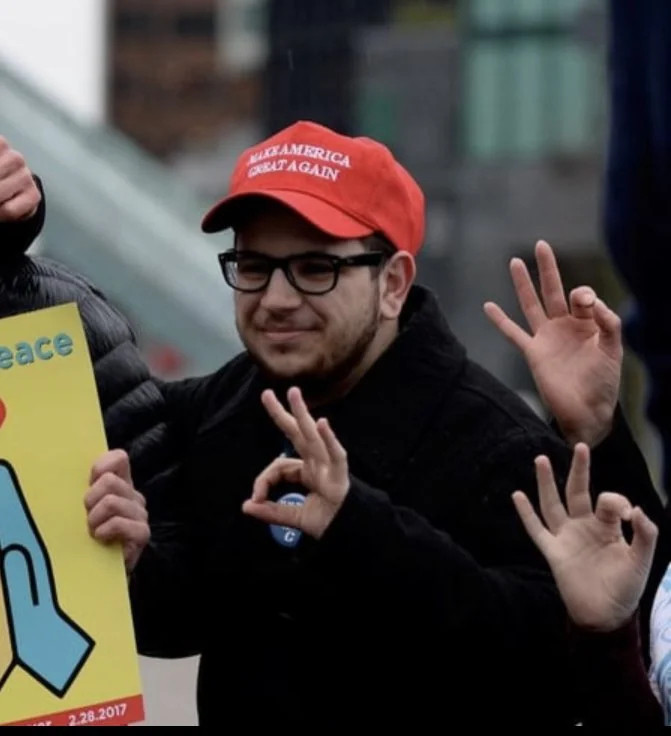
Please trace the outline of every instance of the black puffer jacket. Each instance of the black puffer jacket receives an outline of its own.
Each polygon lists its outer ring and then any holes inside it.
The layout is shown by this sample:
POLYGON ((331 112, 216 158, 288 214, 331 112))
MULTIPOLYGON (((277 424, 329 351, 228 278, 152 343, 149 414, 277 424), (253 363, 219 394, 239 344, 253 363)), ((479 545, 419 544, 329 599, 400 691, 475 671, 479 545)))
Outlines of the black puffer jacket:
POLYGON ((159 448, 165 453, 165 447, 161 445, 166 435, 165 403, 157 383, 153 381, 137 347, 133 331, 126 319, 110 305, 101 292, 81 276, 72 272, 62 265, 42 257, 29 257, 23 254, 39 233, 44 222, 44 199, 39 210, 31 220, 14 224, 0 224, 0 318, 69 302, 76 302, 81 315, 94 368, 97 386, 109 447, 126 449, 131 458, 135 483, 142 489, 159 471, 159 448))

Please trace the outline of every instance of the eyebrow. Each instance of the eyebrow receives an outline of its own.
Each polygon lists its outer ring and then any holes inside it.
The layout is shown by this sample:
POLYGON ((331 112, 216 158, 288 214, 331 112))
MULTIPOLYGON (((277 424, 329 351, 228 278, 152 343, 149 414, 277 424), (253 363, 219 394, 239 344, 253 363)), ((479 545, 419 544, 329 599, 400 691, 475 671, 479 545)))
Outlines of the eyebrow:
MULTIPOLYGON (((334 236, 331 236, 326 233, 322 233, 322 238, 311 246, 314 248, 327 248, 340 245, 343 243, 355 242, 360 243, 361 241, 355 238, 346 239, 338 238, 334 236)), ((233 231, 234 238, 232 246, 236 249, 240 249, 239 244, 241 241, 242 233, 235 229, 233 231)))
MULTIPOLYGON (((353 239, 346 241, 336 241, 322 245, 316 244, 306 244, 305 250, 298 251, 293 255, 297 255, 305 253, 316 254, 323 253, 323 254, 346 257, 363 253, 369 252, 361 242, 353 239), (343 253, 339 250, 346 245, 361 245, 364 249, 360 251, 343 253), (336 251, 328 250, 335 247, 339 249, 336 251)), ((247 246, 239 240, 237 234, 234 239, 233 249, 237 251, 249 251, 272 257, 278 257, 268 253, 263 252, 247 246)))

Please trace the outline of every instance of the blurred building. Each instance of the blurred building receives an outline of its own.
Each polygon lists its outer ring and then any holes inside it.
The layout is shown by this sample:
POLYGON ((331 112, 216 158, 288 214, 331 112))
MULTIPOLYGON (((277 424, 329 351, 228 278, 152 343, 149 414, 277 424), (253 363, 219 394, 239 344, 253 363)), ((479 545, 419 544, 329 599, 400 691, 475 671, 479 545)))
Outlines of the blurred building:
POLYGON ((509 259, 515 255, 523 257, 532 265, 532 249, 538 238, 546 239, 557 249, 568 286, 586 282, 594 284, 605 296, 616 297, 614 284, 601 250, 600 197, 605 119, 604 6, 585 0, 564 0, 560 3, 533 0, 501 3, 490 0, 471 0, 460 3, 460 52, 459 223, 453 265, 455 275, 447 296, 456 329, 465 336, 473 355, 512 384, 523 387, 528 375, 519 356, 485 325, 480 306, 487 299, 497 300, 514 314, 519 314, 506 271, 509 259))
MULTIPOLYGON (((481 303, 491 297, 516 312, 506 266, 511 255, 530 256, 535 240, 544 236, 558 248, 564 269, 581 281, 597 282, 604 274, 598 223, 604 100, 603 19, 599 3, 583 0, 339 0, 108 0, 94 27, 106 53, 96 56, 103 93, 98 95, 100 116, 110 126, 90 143, 107 153, 106 164, 116 168, 196 234, 200 208, 222 193, 239 150, 298 118, 314 119, 344 132, 367 134, 386 142, 419 180, 427 194, 428 238, 419 262, 421 279, 438 293, 455 328, 475 357, 509 382, 524 387, 527 382, 515 352, 495 334, 482 315, 481 303)), ((146 301, 131 299, 123 305, 135 314, 150 310, 160 319, 164 306, 151 310, 146 301)), ((150 322, 159 356, 168 330, 150 322)), ((107 266, 91 269, 92 277, 111 272, 107 266)), ((202 247, 216 249, 223 244, 216 237, 202 247)), ((192 343, 182 341, 181 352, 193 353, 192 343)), ((140 224, 145 215, 136 207, 140 224)))
POLYGON ((225 134, 233 122, 256 113, 256 88, 258 80, 227 74, 220 58, 218 27, 218 12, 221 4, 210 0, 110 0, 110 122, 137 141, 147 150, 158 157, 167 157, 182 149, 210 143, 225 134))
POLYGON ((591 0, 507 0, 344 0, 336 3, 329 0, 112 0, 113 25, 110 111, 115 124, 153 153, 162 157, 207 198, 220 195, 238 150, 298 119, 314 119, 343 132, 372 135, 388 144, 422 184, 428 199, 427 243, 419 262, 421 279, 439 294, 457 332, 478 359, 509 382, 528 389, 528 380, 515 352, 494 333, 482 316, 481 303, 493 297, 515 312, 515 305, 507 274, 507 263, 512 254, 529 258, 535 241, 543 236, 557 247, 565 270, 577 280, 597 282, 604 274, 598 222, 603 127, 603 16, 591 0))
POLYGON ((269 135, 299 119, 314 120, 347 135, 355 134, 357 129, 356 110, 357 101, 355 57, 357 53, 356 41, 358 30, 371 25, 376 26, 389 23, 392 0, 344 0, 340 2, 297 2, 293 0, 275 0, 267 5, 268 54, 263 77, 262 119, 264 132, 269 135))

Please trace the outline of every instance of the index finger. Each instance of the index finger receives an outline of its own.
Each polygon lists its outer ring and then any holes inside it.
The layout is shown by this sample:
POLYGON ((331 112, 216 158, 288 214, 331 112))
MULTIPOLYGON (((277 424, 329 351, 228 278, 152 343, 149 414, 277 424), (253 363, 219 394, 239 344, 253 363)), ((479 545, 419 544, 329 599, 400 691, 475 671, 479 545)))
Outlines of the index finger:
POLYGON ((117 476, 127 483, 132 486, 133 484, 128 454, 124 450, 116 449, 107 452, 95 462, 92 467, 89 482, 92 484, 99 478, 107 473, 111 473, 117 476))
POLYGON ((491 302, 485 302, 484 307, 485 313, 490 320, 509 341, 517 347, 520 351, 524 352, 532 340, 531 336, 523 329, 512 320, 498 304, 491 302))
POLYGON ((302 460, 295 458, 278 457, 272 462, 259 474, 255 480, 252 491, 251 500, 257 503, 260 503, 267 500, 270 489, 282 481, 286 481, 294 483, 300 483, 301 477, 301 471, 304 464, 302 460))
POLYGON ((553 536, 543 524, 537 515, 531 503, 526 495, 521 491, 515 491, 512 496, 513 503, 520 519, 528 535, 543 555, 547 557, 553 536))
POLYGON ((85 508, 90 511, 104 498, 111 495, 125 498, 129 500, 135 500, 137 493, 130 484, 119 476, 111 472, 107 472, 97 479, 86 494, 84 498, 85 508))

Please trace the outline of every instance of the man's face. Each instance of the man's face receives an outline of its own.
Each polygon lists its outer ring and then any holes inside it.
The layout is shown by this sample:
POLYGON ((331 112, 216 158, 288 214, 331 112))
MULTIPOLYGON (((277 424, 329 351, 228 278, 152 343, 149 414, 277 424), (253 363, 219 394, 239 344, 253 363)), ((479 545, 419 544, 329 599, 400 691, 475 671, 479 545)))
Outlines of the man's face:
MULTIPOLYGON (((235 292, 236 325, 247 350, 273 380, 325 388, 347 378, 367 354, 380 326, 379 288, 377 270, 370 267, 341 268, 336 288, 324 295, 306 295, 294 288, 279 267, 274 271, 266 289, 257 293, 235 292)), ((309 252, 323 252, 343 257, 367 252, 359 240, 341 241, 333 240, 287 208, 269 205, 239 227, 236 234, 236 246, 239 251, 251 251, 275 257, 282 257, 309 252)))

